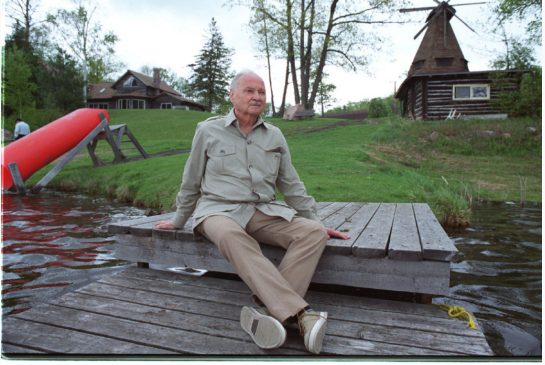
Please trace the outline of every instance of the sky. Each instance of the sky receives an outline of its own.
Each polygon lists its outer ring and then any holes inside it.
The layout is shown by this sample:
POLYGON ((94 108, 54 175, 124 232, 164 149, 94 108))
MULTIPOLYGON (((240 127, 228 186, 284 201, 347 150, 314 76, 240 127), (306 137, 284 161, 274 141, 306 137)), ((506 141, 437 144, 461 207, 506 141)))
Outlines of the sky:
MULTIPOLYGON (((94 19, 102 25, 104 31, 112 31, 120 38, 116 46, 116 55, 130 70, 139 71, 143 65, 173 70, 178 76, 189 78, 191 70, 187 65, 191 64, 205 43, 208 28, 212 18, 216 20, 226 46, 234 50, 231 66, 233 70, 252 69, 267 80, 268 76, 265 60, 258 57, 249 26, 250 9, 240 6, 225 6, 225 0, 93 0, 98 4, 94 19)), ((386 35, 387 39, 380 52, 373 54, 369 65, 364 69, 354 72, 327 66, 326 71, 330 75, 329 82, 336 85, 334 106, 379 97, 390 96, 403 81, 421 41, 423 33, 414 41, 413 37, 425 23, 428 11, 407 13, 411 23, 374 28, 386 35)), ((470 71, 489 70, 491 61, 502 48, 501 43, 493 40, 492 35, 483 25, 488 19, 490 4, 466 6, 455 6, 457 15, 478 32, 474 33, 455 18, 451 23, 465 57, 469 62, 470 71)), ((280 103, 285 65, 285 61, 279 60, 273 63, 273 88, 276 104, 280 103)), ((71 0, 39 0, 40 15, 60 8, 73 9, 71 0)), ((413 6, 435 6, 434 0, 412 0, 413 6)), ((452 4, 472 3, 476 0, 453 0, 452 4)))

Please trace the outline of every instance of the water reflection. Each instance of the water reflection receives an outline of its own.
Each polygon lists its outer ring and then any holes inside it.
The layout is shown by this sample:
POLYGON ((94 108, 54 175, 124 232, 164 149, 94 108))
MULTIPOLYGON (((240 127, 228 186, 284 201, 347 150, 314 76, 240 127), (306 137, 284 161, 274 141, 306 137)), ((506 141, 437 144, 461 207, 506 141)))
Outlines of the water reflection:
POLYGON ((4 314, 16 313, 29 309, 33 304, 57 297, 95 280, 101 276, 115 272, 123 268, 127 263, 116 259, 109 254, 108 245, 113 242, 106 232, 106 225, 113 220, 142 215, 142 211, 134 208, 112 204, 103 199, 92 199, 87 196, 62 194, 44 190, 40 195, 23 197, 6 194, 2 196, 2 250, 3 256, 2 297, 4 314))
POLYGON ((499 203, 488 203, 474 207, 471 227, 462 232, 450 232, 460 253, 451 267, 451 287, 449 297, 438 301, 454 302, 473 312, 484 329, 487 339, 496 355, 541 356, 542 317, 541 313, 542 293, 542 247, 541 206, 537 205, 521 208, 513 204, 499 203))

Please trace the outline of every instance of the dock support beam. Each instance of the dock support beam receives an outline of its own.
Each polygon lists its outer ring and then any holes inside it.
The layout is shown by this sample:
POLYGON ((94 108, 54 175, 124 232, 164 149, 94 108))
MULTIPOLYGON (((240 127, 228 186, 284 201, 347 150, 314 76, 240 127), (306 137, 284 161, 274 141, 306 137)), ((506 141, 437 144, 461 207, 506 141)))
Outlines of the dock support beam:
POLYGON ((68 163, 77 155, 79 151, 91 142, 97 135, 103 131, 106 131, 108 138, 112 138, 111 134, 108 135, 109 129, 108 121, 102 112, 99 116, 101 120, 100 124, 95 127, 86 137, 79 142, 77 146, 64 155, 60 161, 31 189, 31 193, 38 193, 61 171, 65 166, 68 163))
POLYGON ((26 195, 26 190, 20 171, 16 162, 13 162, 8 164, 9 169, 11 173, 12 179, 13 180, 16 191, 19 195, 26 195))

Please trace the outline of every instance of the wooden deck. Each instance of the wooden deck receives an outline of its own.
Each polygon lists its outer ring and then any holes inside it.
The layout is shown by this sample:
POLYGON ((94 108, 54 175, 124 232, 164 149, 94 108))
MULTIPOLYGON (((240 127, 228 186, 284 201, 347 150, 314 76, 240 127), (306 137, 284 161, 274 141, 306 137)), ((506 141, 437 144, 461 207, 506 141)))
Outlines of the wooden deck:
MULTIPOLYGON (((329 239, 313 279, 315 283, 351 286, 355 287, 416 293, 428 296, 448 294, 450 279, 450 262, 456 255, 457 249, 444 231, 427 204, 417 203, 376 203, 320 202, 318 206, 318 214, 326 226, 345 232, 350 236, 349 240, 329 239)), ((116 235, 115 256, 133 262, 141 262, 172 266, 183 266, 232 273, 233 269, 213 244, 207 241, 194 242, 191 220, 182 230, 159 230, 152 228, 157 221, 171 218, 173 213, 159 215, 109 224, 109 232, 116 235)), ((262 248, 265 255, 276 263, 280 263, 285 251, 265 244, 262 248)))
MULTIPOLYGON (((210 277, 197 277, 168 272, 132 267, 115 275, 107 277, 50 302, 21 313, 4 317, 2 329, 2 352, 4 357, 31 357, 97 355, 118 357, 129 356, 138 358, 172 356, 178 359, 188 358, 197 359, 213 355, 225 357, 238 356, 311 356, 304 349, 302 340, 295 330, 288 329, 288 339, 283 347, 275 350, 260 350, 239 326, 239 314, 242 305, 251 305, 249 290, 242 282, 210 277)), ((478 324, 478 330, 469 329, 466 322, 448 317, 446 313, 434 305, 384 300, 310 290, 308 298, 315 308, 330 313, 322 357, 355 357, 405 356, 418 357, 437 356, 488 356, 493 355, 478 324)))

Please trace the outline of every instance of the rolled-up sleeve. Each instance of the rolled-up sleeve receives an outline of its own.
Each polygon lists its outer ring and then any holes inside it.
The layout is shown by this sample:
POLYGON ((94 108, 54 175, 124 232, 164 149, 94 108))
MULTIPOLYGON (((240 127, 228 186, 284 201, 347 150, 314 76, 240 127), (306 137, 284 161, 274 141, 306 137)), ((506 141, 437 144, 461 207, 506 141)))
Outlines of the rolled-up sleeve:
POLYGON ((206 165, 206 147, 205 134, 200 123, 197 127, 192 143, 191 151, 185 165, 180 189, 176 197, 176 211, 172 221, 173 225, 178 228, 182 228, 195 209, 197 203, 201 194, 201 184, 206 165))

